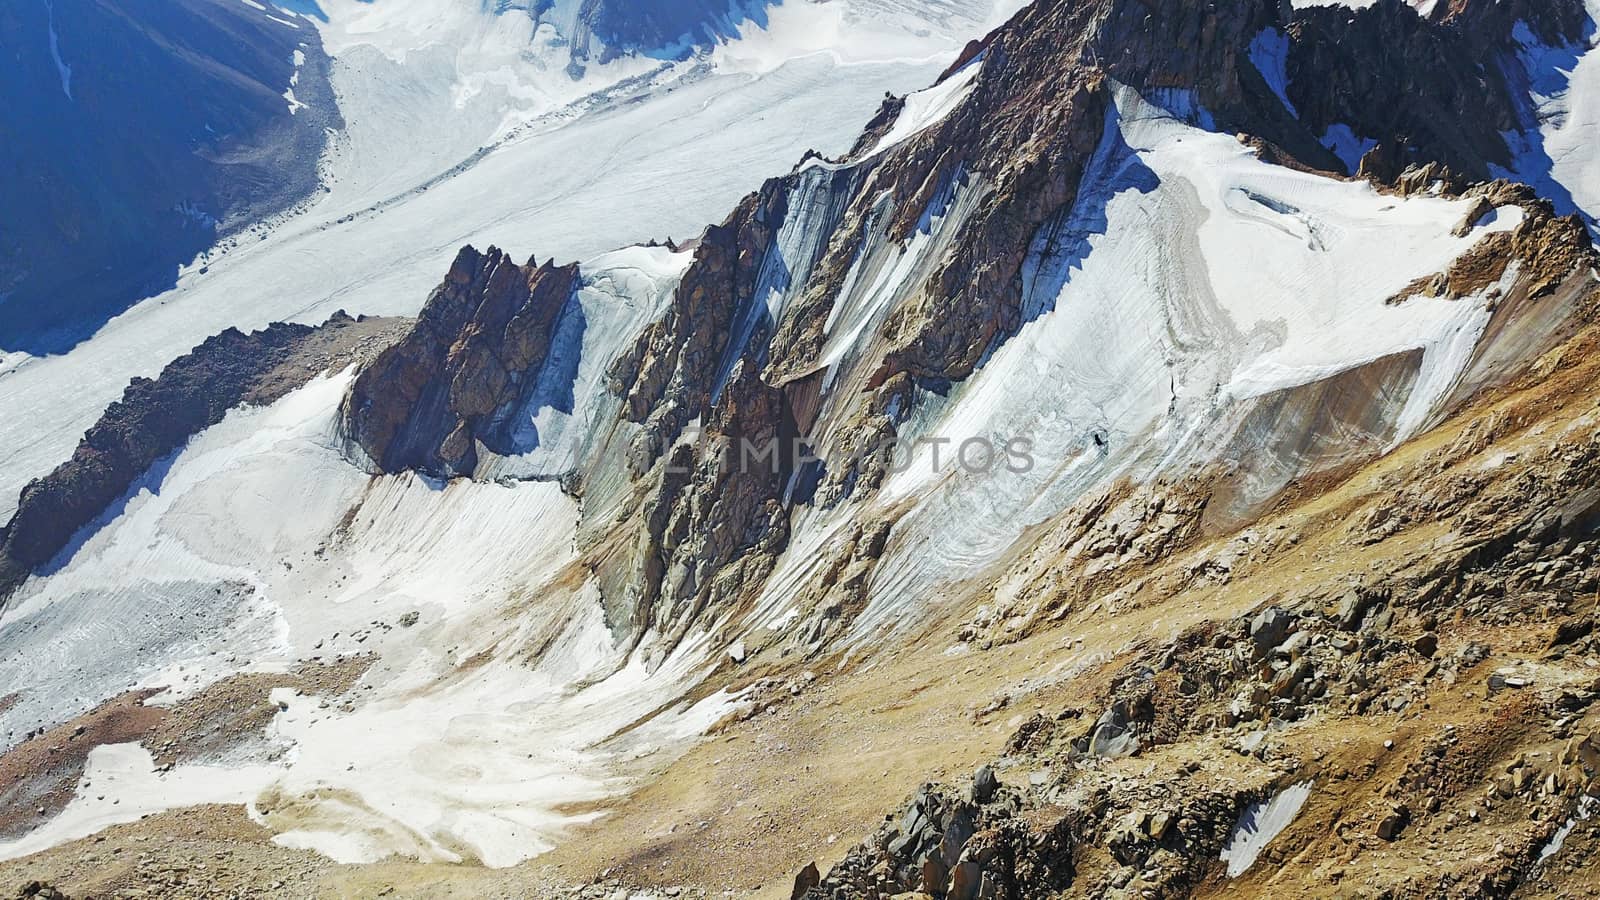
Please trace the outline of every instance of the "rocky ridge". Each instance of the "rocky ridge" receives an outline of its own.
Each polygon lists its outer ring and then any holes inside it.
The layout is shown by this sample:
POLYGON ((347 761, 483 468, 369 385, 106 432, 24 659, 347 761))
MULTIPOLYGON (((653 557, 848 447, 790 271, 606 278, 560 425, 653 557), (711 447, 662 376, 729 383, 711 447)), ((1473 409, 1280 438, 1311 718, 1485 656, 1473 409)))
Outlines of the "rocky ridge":
MULTIPOLYGON (((1352 121, 1377 142, 1360 165, 1361 175, 1398 194, 1426 191, 1526 209, 1523 225, 1487 240, 1450 270, 1415 286, 1425 296, 1460 296, 1498 280, 1516 257, 1523 302, 1533 304, 1594 262, 1582 225, 1517 186, 1486 181, 1490 168, 1511 162, 1502 133, 1524 123, 1525 106, 1504 66, 1484 74, 1477 59, 1511 54, 1516 22, 1551 42, 1575 40, 1583 12, 1573 0, 1531 10, 1457 4, 1426 19, 1397 1, 1346 14, 1325 9, 1286 11, 1268 1, 1227 6, 1165 0, 1158 7, 1106 0, 1033 4, 966 54, 974 86, 948 117, 880 153, 870 149, 905 107, 892 100, 843 163, 812 159, 749 197, 695 243, 694 260, 666 310, 610 366, 610 390, 620 398, 637 514, 623 547, 608 544, 597 558, 615 628, 636 638, 656 628, 668 650, 693 622, 750 607, 788 543, 795 500, 825 508, 872 498, 891 463, 886 453, 869 451, 900 431, 889 410, 905 408, 916 394, 960 381, 1023 324, 1021 273, 1033 237, 1072 211, 1085 168, 1114 125, 1113 96, 1121 84, 1159 97, 1215 129, 1235 131, 1273 162, 1343 176, 1346 165, 1320 142, 1330 123, 1352 121), (826 377, 827 331, 869 246, 893 246, 929 229, 940 218, 935 246, 862 348, 826 377), (1257 66, 1254 47, 1267 34, 1282 34, 1289 95, 1257 66), (729 464, 732 452, 746 440, 784 446, 771 472, 729 464), (1432 67, 1373 65, 1396 40, 1439 62, 1432 67), (1385 118, 1351 119, 1355 101, 1385 118), (774 319, 767 294, 777 292, 786 306, 774 319), (1495 112, 1479 119, 1461 115, 1468 106, 1495 112), (680 441, 692 421, 702 426, 692 440, 680 441)), ((474 473, 481 451, 516 452, 503 426, 544 359, 552 323, 578 280, 576 267, 516 266, 495 249, 483 254, 465 249, 410 335, 360 376, 345 405, 346 432, 380 471, 416 469, 441 478, 474 473)), ((894 519, 876 513, 853 533, 879 536, 848 552, 805 592, 824 613, 801 629, 813 645, 846 627, 894 519)), ((1348 464, 1352 456, 1336 450, 1306 463, 1311 469, 1348 464)), ((1273 497, 1242 499, 1235 525, 1273 497)), ((585 475, 576 473, 568 488, 582 495, 585 475)))
MULTIPOLYGON (((899 430, 885 411, 908 404, 915 391, 966 378, 978 361, 1022 324, 1020 273, 1030 236, 1072 207, 1084 168, 1103 136, 1115 83, 1151 91, 1189 91, 1221 128, 1249 134, 1275 162, 1335 172, 1344 168, 1317 140, 1323 126, 1312 116, 1290 117, 1246 52, 1256 36, 1280 21, 1273 4, 1243 4, 1224 8, 1172 2, 1155 11, 1121 3, 1039 3, 985 40, 970 64, 981 66, 969 98, 945 119, 898 146, 829 174, 823 189, 840 208, 819 222, 827 230, 816 257, 797 269, 808 275, 779 322, 763 318, 745 346, 718 346, 734 308, 752 302, 748 273, 776 252, 773 240, 789 207, 816 191, 816 168, 803 168, 750 197, 716 233, 741 235, 738 255, 746 281, 729 280, 717 302, 679 293, 673 312, 678 338, 652 330, 634 354, 669 360, 677 348, 712 342, 703 359, 740 357, 761 368, 760 390, 782 392, 766 429, 824 436, 816 455, 843 458, 818 472, 817 502, 824 505, 872 495, 890 463, 885 454, 862 453, 899 430), (920 226, 917 218, 954 192, 967 195, 974 210, 948 239, 949 249, 891 311, 867 353, 819 397, 824 322, 830 321, 864 239, 880 228, 888 243, 904 239, 920 226)), ((1400 3, 1355 15, 1372 33, 1347 45, 1380 51, 1391 39, 1387 17, 1427 33, 1456 68, 1410 69, 1387 80, 1331 90, 1393 113, 1363 173, 1388 189, 1441 181, 1428 173, 1463 172, 1446 180, 1465 192, 1489 165, 1510 161, 1501 134, 1431 137, 1420 127, 1445 115, 1425 99, 1442 90, 1460 102, 1505 109, 1504 127, 1518 108, 1507 81, 1478 74, 1476 61, 1489 47, 1508 53, 1514 16, 1478 14, 1470 5, 1426 23, 1400 3), (1383 176, 1377 160, 1403 158, 1407 167, 1383 176), (1413 80, 1425 77, 1448 83, 1421 92, 1413 80), (1475 158, 1460 155, 1463 146, 1483 147, 1475 158)), ((1473 260, 1540 259, 1536 296, 1593 262, 1581 222, 1557 217, 1527 194, 1501 190, 1495 200, 1529 203, 1529 223, 1477 251, 1473 260)), ((1319 48, 1346 24, 1329 10, 1309 16, 1296 12, 1288 27, 1290 65, 1309 67, 1292 85, 1317 85, 1309 66, 1359 67, 1360 60, 1326 60, 1319 48)), ((684 391, 629 394, 631 406, 671 425, 706 413, 713 399, 705 384, 684 391)), ((1526 12, 1552 40, 1576 35, 1581 13, 1573 3, 1526 12)), ((1445 278, 1457 294, 1503 272, 1492 263, 1470 278, 1470 263, 1445 278)), ((686 284, 725 265, 726 253, 691 268, 686 284)), ((691 533, 723 527, 723 520, 705 516, 691 533)), ((664 448, 676 432, 669 426, 651 445, 664 448)), ((702 461, 721 451, 710 443, 702 461)))
MULTIPOLYGON (((1494 335, 1522 315, 1553 327, 1510 348, 1486 346, 1444 416, 1484 389, 1516 376, 1587 320, 1595 257, 1581 221, 1489 173, 1512 161, 1502 134, 1527 125, 1526 106, 1506 68, 1484 70, 1479 59, 1511 55, 1517 21, 1553 44, 1577 39, 1585 18, 1574 2, 1524 10, 1455 3, 1425 19, 1403 4, 1287 12, 1270 2, 1216 7, 1173 0, 1152 9, 1129 3, 1036 3, 972 50, 966 65, 980 66, 966 101, 922 133, 880 152, 872 149, 905 107, 891 100, 846 161, 812 160, 746 198, 727 221, 706 231, 669 309, 611 366, 611 390, 623 399, 639 506, 637 538, 597 559, 610 593, 629 596, 616 627, 637 637, 655 630, 668 648, 694 623, 750 608, 789 542, 797 482, 813 484, 807 501, 825 508, 871 495, 882 482, 888 459, 847 452, 895 434, 893 410, 917 390, 961 380, 1023 324, 1019 276, 1031 236, 1071 208, 1089 159, 1104 138, 1118 84, 1157 94, 1218 130, 1235 131, 1267 161, 1344 177, 1349 167, 1321 139, 1331 125, 1343 122, 1376 142, 1355 168, 1384 191, 1481 198, 1478 209, 1520 205, 1525 221, 1404 294, 1455 298, 1488 288, 1518 260, 1516 285, 1496 304, 1494 335), (826 329, 873 234, 892 245, 929 226, 929 210, 958 220, 937 257, 877 328, 878 337, 824 388, 826 329), (822 435, 823 466, 786 452, 775 472, 730 472, 726 459, 738 440, 822 435), (1251 59, 1251 43, 1281 28, 1291 91, 1283 96, 1251 59), (1395 66, 1389 54, 1396 40, 1435 66, 1395 66), (776 289, 788 305, 776 318, 751 309, 776 289), (799 226, 817 238, 796 258, 786 230, 799 226), (780 253, 790 282, 775 289, 764 272, 780 253)), ((921 889, 933 897, 1042 896, 1068 885, 1093 893, 1188 893, 1217 878, 1213 866, 1241 813, 1286 787, 1295 770, 1263 757, 1244 782, 1211 783, 1191 768, 1162 783, 1085 781, 1060 799, 1039 800, 1040 790, 999 793, 999 808, 929 789, 913 800, 895 825, 845 859, 810 896, 874 897, 921 889), (1109 848, 1115 863, 1085 881, 1081 848, 1109 848), (1139 814, 1156 797, 1179 805, 1159 817, 1139 814), (1039 820, 1049 808, 1066 808, 1066 818, 1039 820)), ((1411 704, 1372 691, 1373 674, 1397 654, 1435 655, 1437 637, 1353 638, 1362 611, 1392 602, 1393 591, 1365 585, 1350 602, 1322 596, 1202 628, 1133 669, 1177 679, 1116 678, 1093 726, 1031 725, 1009 763, 1065 759, 1078 769, 1159 746, 1206 741, 1244 721, 1291 723, 1324 708, 1366 716, 1374 703, 1411 704), (1156 690, 1186 698, 1189 706, 1153 703, 1156 690)), ((1118 483, 1060 515, 1002 578, 996 606, 969 621, 960 634, 971 644, 1015 640, 1090 610, 1121 611, 1157 592, 1237 578, 1246 558, 1270 553, 1246 527, 1281 504, 1296 502, 1382 456, 1382 436, 1286 476, 1276 490, 1224 516, 1226 481, 1216 471, 1144 488, 1118 483), (1238 533, 1223 555, 1178 571, 1164 561, 1220 533, 1238 533)), ((800 608, 814 611, 786 646, 817 654, 850 623, 895 522, 892 517, 859 521, 816 579, 799 586, 800 608)), ((1521 850, 1484 878, 1513 885, 1528 879, 1531 859, 1521 850)), ((1544 822, 1580 797, 1575 788, 1545 792, 1544 822)), ((1389 635, 1399 609, 1369 634, 1389 635)))
POLYGON ((169 364, 156 379, 136 378, 85 435, 71 459, 23 489, 15 515, 0 532, 0 602, 10 595, 27 576, 50 563, 142 480, 159 479, 159 463, 202 430, 217 423, 235 406, 270 404, 319 374, 366 361, 401 332, 401 322, 387 319, 354 319, 340 312, 320 327, 279 323, 249 335, 230 328, 169 364))

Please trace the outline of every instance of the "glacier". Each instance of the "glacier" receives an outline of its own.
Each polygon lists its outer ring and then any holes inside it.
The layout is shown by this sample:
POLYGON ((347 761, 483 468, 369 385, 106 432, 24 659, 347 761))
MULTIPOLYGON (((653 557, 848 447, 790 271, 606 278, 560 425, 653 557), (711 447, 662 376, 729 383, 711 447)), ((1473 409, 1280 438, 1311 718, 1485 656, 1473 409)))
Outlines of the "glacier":
MULTIPOLYGON (((584 260, 582 285, 560 312, 545 367, 519 409, 521 452, 489 458, 471 480, 371 474, 351 464, 337 424, 352 371, 325 375, 265 408, 237 409, 163 462, 68 556, 28 583, 0 617, 0 680, 30 686, 0 717, 10 734, 62 721, 128 689, 164 688, 154 702, 171 704, 239 672, 284 672, 308 657, 371 654, 361 705, 345 710, 284 690, 267 737, 283 755, 236 766, 183 764, 163 774, 132 744, 97 748, 83 778, 118 788, 114 804, 82 788, 62 814, 0 849, 12 859, 175 804, 240 803, 283 844, 358 863, 391 856, 507 867, 542 852, 593 813, 572 810, 638 784, 747 701, 728 691, 695 692, 725 659, 795 630, 804 613, 794 605, 841 531, 873 514, 898 513, 848 638, 872 646, 946 602, 972 573, 996 573, 1027 534, 1120 479, 1145 483, 1227 463, 1257 410, 1350 373, 1393 367, 1392 389, 1370 400, 1382 447, 1427 428, 1475 360, 1502 283, 1448 302, 1409 289, 1523 220, 1520 207, 1495 209, 1458 232, 1471 200, 1380 193, 1368 183, 1270 165, 1234 136, 1217 132, 1192 96, 1118 90, 1074 205, 1027 240, 1020 330, 989 348, 969 379, 941 390, 920 389, 887 413, 904 435, 949 446, 1027 436, 1036 464, 1007 478, 964 477, 958 457, 919 450, 870 499, 793 510, 791 541, 755 608, 696 623, 682 641, 625 643, 608 625, 605 600, 580 548, 585 520, 606 526, 624 480, 614 449, 635 433, 606 379, 611 365, 664 310, 691 259, 673 246, 615 246, 697 229, 720 215, 757 177, 797 161, 802 139, 839 154, 882 90, 935 75, 954 35, 908 35, 874 46, 843 25, 852 6, 786 4, 702 58, 587 68, 584 78, 617 80, 580 96, 542 93, 516 48, 553 38, 531 19, 446 19, 436 43, 419 8, 328 2, 325 28, 352 127, 328 162, 328 195, 189 270, 175 290, 129 312, 65 357, 23 361, 0 376, 6 491, 59 460, 118 389, 221 327, 322 319, 332 312, 411 314, 461 243, 499 244, 584 260), (416 108, 463 110, 460 130, 410 142, 416 108), (574 472, 589 477, 581 504, 560 481, 574 472)), ((956 165, 933 183, 897 238, 893 192, 875 193, 820 339, 818 455, 827 456, 850 402, 881 361, 882 324, 920 292, 989 195, 983 176, 956 165)), ((983 70, 983 57, 911 97, 880 140, 850 160, 807 160, 791 172, 790 209, 715 374, 721 392, 766 318, 785 321, 839 221, 851 174, 903 150, 962 106, 983 70)), ((1246 816, 1227 859, 1237 875, 1306 800, 1305 784, 1246 816)), ((1272 495, 1299 471, 1292 451, 1244 472, 1231 500, 1244 506, 1272 495)), ((1269 35, 1255 59, 1281 74, 1269 35)))
POLYGON ((166 363, 223 328, 257 329, 273 321, 317 322, 339 309, 355 314, 414 313, 461 244, 494 244, 566 259, 583 259, 626 244, 696 233, 765 176, 784 171, 810 149, 837 155, 847 149, 886 91, 903 93, 928 83, 961 45, 1020 4, 1012 0, 965 0, 931 5, 938 18, 918 18, 919 5, 866 1, 775 9, 765 30, 746 22, 740 36, 685 62, 630 59, 591 69, 576 83, 556 63, 557 33, 523 15, 489 15, 473 0, 430 0, 420 3, 326 0, 315 23, 333 60, 332 78, 347 125, 324 161, 326 193, 293 214, 252 229, 184 269, 175 288, 133 307, 66 355, 41 357, 9 352, 0 363, 0 519, 11 516, 20 487, 66 458, 84 431, 133 376, 153 377, 166 363))

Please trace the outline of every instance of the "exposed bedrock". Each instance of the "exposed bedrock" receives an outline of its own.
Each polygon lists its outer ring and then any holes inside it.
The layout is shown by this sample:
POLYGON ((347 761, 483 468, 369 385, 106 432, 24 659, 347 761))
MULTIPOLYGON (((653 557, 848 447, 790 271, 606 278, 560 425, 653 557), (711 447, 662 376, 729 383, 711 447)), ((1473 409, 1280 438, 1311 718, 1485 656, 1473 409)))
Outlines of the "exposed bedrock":
POLYGON ((478 462, 480 444, 501 448, 509 438, 495 423, 495 414, 516 400, 549 351, 552 325, 563 307, 571 300, 579 277, 577 265, 519 265, 496 247, 481 253, 470 247, 461 250, 442 284, 433 292, 411 331, 359 374, 341 408, 340 424, 352 447, 384 473, 413 469, 443 478, 471 474, 478 462))
MULTIPOLYGON (((1521 20, 1537 39, 1560 43, 1586 27, 1573 3, 1440 2, 1426 18, 1396 0, 1357 10, 1191 0, 1041 0, 965 54, 937 91, 889 101, 844 160, 813 157, 750 195, 688 247, 625 250, 615 268, 519 264, 499 250, 463 249, 417 320, 367 355, 338 411, 348 456, 371 469, 444 478, 555 477, 577 500, 574 558, 543 574, 517 554, 496 577, 508 629, 543 628, 542 585, 574 588, 548 621, 582 626, 582 644, 496 641, 496 657, 536 663, 591 649, 594 593, 626 664, 688 663, 662 710, 718 692, 739 702, 724 727, 789 700, 768 695, 792 666, 804 683, 871 688, 896 659, 929 659, 926 693, 972 699, 972 725, 1011 742, 969 784, 924 788, 828 871, 801 869, 797 898, 995 898, 1263 893, 1308 865, 1317 882, 1378 896, 1506 894, 1537 876, 1543 849, 1599 790, 1596 588, 1600 588, 1600 433, 1594 408, 1596 255, 1584 226, 1523 186, 1492 178, 1526 112, 1505 66, 1521 20), (929 435, 950 441, 1010 428, 1043 436, 1037 477, 985 482, 951 465, 893 471, 886 443, 929 435), (523 436, 555 415, 581 439, 544 466, 523 436), (576 400, 541 420, 541 385, 557 369, 576 400), (1356 159, 1324 141, 1336 124, 1374 147, 1356 159), (575 308, 593 327, 562 330, 575 308), (981 678, 1005 694, 976 698, 981 678)), ((219 336, 211 353, 238 353, 240 372, 209 373, 193 360, 106 414, 115 426, 24 507, 5 539, 18 560, 50 559, 48 525, 90 519, 228 406, 279 395, 303 332, 219 336), (146 423, 163 380, 177 412, 146 423)), ((864 743, 843 760, 882 775, 878 693, 852 689, 796 702, 796 714, 846 715, 864 743)), ((628 835, 631 864, 702 846, 697 830, 628 835)), ((784 736, 776 715, 753 726, 762 754, 784 736)))
POLYGON ((648 327, 611 369, 612 386, 625 398, 624 418, 646 426, 640 440, 653 445, 655 454, 676 438, 685 424, 710 406, 721 359, 727 353, 741 304, 754 299, 763 261, 769 253, 773 235, 786 216, 789 187, 784 179, 769 180, 760 191, 746 196, 725 222, 705 229, 696 247, 694 260, 663 316, 648 327))
POLYGON ((233 329, 218 334, 168 365, 156 379, 135 378, 80 442, 71 459, 23 488, 15 515, 0 533, 0 601, 14 591, 29 574, 49 564, 145 476, 202 430, 220 422, 229 410, 242 405, 267 405, 324 372, 341 369, 365 359, 394 339, 403 323, 392 319, 353 319, 340 312, 322 326, 277 323, 249 335, 233 329))
MULTIPOLYGON (((1274 895, 1295 878, 1317 891, 1403 896, 1566 896, 1568 884, 1591 889, 1595 831, 1587 825, 1600 785, 1600 738, 1594 730, 1600 687, 1590 663, 1598 646, 1592 599, 1600 574, 1595 541, 1597 441, 1582 362, 1572 370, 1521 379, 1512 393, 1445 427, 1448 438, 1424 452, 1373 463, 1374 483, 1347 495, 1352 506, 1334 510, 1317 494, 1282 520, 1301 526, 1330 525, 1347 545, 1367 547, 1368 565, 1331 579, 1297 579, 1236 615, 1209 617, 1166 638, 1138 640, 1117 664, 1101 669, 1086 704, 1050 708, 1015 725, 1001 757, 968 780, 925 785, 827 872, 795 892, 805 898, 964 897, 1274 895), (1419 553, 1405 539, 1446 523, 1450 532, 1419 553), (1560 437, 1538 437, 1551 423, 1571 421, 1560 437), (1498 457, 1514 471, 1487 472, 1481 463, 1498 457), (1427 865, 1404 864, 1416 852, 1427 865)), ((1233 569, 1235 579, 1299 567, 1300 541, 1317 539, 1306 533, 1266 538, 1233 569)), ((1153 580, 1137 602, 1158 604, 1194 589, 1177 581, 1153 580)), ((1591 329, 1560 352, 1581 356, 1595 341, 1591 329)), ((1088 623, 1088 613, 1063 618, 1069 628, 1088 623)))
POLYGON ((1303 124, 1319 138, 1335 127, 1376 143, 1361 167, 1364 174, 1392 182, 1407 166, 1438 162, 1474 180, 1488 179, 1493 166, 1510 166, 1511 159, 1504 135, 1532 126, 1525 76, 1515 61, 1517 28, 1553 47, 1579 41, 1589 23, 1583 4, 1577 0, 1549 2, 1437 3, 1429 20, 1422 18, 1408 3, 1382 2, 1357 12, 1334 6, 1299 9, 1288 27, 1287 94, 1303 124))

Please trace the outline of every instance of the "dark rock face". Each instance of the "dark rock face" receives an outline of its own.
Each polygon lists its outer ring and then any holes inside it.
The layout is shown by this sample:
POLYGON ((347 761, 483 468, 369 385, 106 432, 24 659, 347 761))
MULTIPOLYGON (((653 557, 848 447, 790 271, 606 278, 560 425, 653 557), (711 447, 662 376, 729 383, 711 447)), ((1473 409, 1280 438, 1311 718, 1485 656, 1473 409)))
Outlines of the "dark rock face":
POLYGON ((1288 94, 1305 125, 1318 134, 1335 125, 1346 125, 1355 133, 1378 141, 1369 173, 1391 182, 1409 166, 1438 162, 1477 181, 1489 179, 1492 165, 1505 166, 1511 161, 1502 134, 1530 126, 1525 87, 1508 62, 1515 50, 1513 32, 1520 21, 1540 40, 1557 47, 1582 38, 1587 16, 1581 3, 1559 0, 1552 3, 1440 3, 1435 21, 1426 21, 1404 3, 1380 3, 1354 14, 1340 7, 1315 7, 1298 12, 1288 30, 1290 49, 1287 62, 1288 94))
POLYGON ((340 416, 345 435, 383 472, 416 469, 442 478, 471 474, 478 462, 477 442, 499 443, 495 414, 517 399, 527 379, 534 377, 549 351, 552 325, 578 286, 578 266, 519 265, 495 247, 482 254, 469 247, 460 252, 444 282, 434 291, 411 332, 362 371, 345 400, 340 416))
MULTIPOLYGON (((637 558, 647 623, 713 604, 722 610, 770 568, 756 548, 781 548, 787 531, 784 489, 791 467, 772 483, 763 472, 710 477, 734 432, 708 433, 692 447, 674 447, 665 467, 681 474, 649 473, 693 418, 713 424, 737 408, 737 434, 808 433, 827 404, 836 448, 875 446, 895 433, 884 412, 915 385, 948 383, 969 377, 980 359, 1022 327, 1021 272, 1032 237, 1074 207, 1086 165, 1115 121, 1112 92, 1119 83, 1220 130, 1240 132, 1271 162, 1344 175, 1346 165, 1320 141, 1335 121, 1376 140, 1392 167, 1373 165, 1363 173, 1397 192, 1454 167, 1468 179, 1509 157, 1501 132, 1521 121, 1513 82, 1481 60, 1508 60, 1518 11, 1460 2, 1426 22, 1400 0, 1385 0, 1369 10, 1293 9, 1269 0, 1219 5, 1191 0, 1036 2, 962 56, 983 61, 968 99, 940 122, 877 156, 851 165, 828 186, 842 205, 788 312, 738 348, 728 345, 740 308, 751 301, 774 238, 793 208, 812 201, 805 171, 769 182, 705 235, 669 309, 612 368, 612 388, 624 401, 624 419, 644 426, 630 456, 653 499, 637 558), (830 399, 817 395, 826 327, 869 229, 882 229, 892 242, 908 238, 933 200, 953 182, 981 195, 947 251, 920 284, 907 286, 848 390, 830 399), (1269 28, 1284 34, 1291 100, 1306 101, 1293 115, 1252 59, 1252 45, 1269 28), (719 361, 736 355, 741 375, 714 397, 719 361), (1435 62, 1413 67, 1392 54, 1396 41, 1435 62), (1445 124, 1481 107, 1487 114, 1460 126, 1445 124), (1380 112, 1349 118, 1355 103, 1380 112)), ((829 503, 876 489, 886 459, 849 455, 822 468, 816 496, 829 503)), ((1578 34, 1585 19, 1573 0, 1524 12, 1537 33, 1556 41, 1578 34)), ((852 152, 859 157, 890 128, 904 105, 891 97, 852 152)))
POLYGON ((221 421, 227 411, 242 404, 266 404, 278 399, 330 367, 349 365, 374 345, 392 339, 393 320, 354 320, 340 313, 322 327, 278 323, 251 335, 229 328, 168 365, 156 379, 136 378, 86 434, 70 460, 23 488, 16 514, 0 534, 0 601, 10 594, 29 573, 51 561, 86 527, 127 492, 137 479, 199 432, 221 421))
POLYGON ((772 180, 758 192, 747 196, 723 224, 708 228, 701 237, 692 263, 664 316, 651 325, 611 370, 613 387, 626 398, 625 418, 646 426, 645 439, 659 449, 676 438, 686 422, 709 408, 720 361, 727 351, 735 317, 742 302, 753 295, 764 257, 787 212, 787 191, 782 181, 772 180))
POLYGON ((0 292, 0 348, 40 353, 65 350, 139 299, 171 285, 179 266, 239 225, 287 209, 317 189, 316 167, 329 127, 341 126, 327 81, 327 62, 315 27, 280 11, 211 0, 21 0, 0 5, 0 45, 6 46, 7 64, 0 68, 0 90, 9 106, 0 127, 0 292), (285 93, 298 73, 292 89, 303 108, 292 114, 285 93))

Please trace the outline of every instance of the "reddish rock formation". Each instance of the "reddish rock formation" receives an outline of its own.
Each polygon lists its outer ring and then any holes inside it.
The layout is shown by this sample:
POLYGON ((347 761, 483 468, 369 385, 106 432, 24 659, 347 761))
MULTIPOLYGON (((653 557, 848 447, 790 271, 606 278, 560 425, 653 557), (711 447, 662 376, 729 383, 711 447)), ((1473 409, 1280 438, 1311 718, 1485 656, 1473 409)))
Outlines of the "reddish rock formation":
POLYGON ((642 334, 632 349, 614 364, 611 374, 613 389, 626 398, 624 416, 630 421, 646 425, 646 439, 653 442, 657 454, 680 432, 685 422, 709 408, 721 358, 727 352, 735 315, 753 293, 772 237, 787 213, 787 183, 776 178, 746 197, 723 224, 708 228, 701 237, 692 263, 665 314, 642 334))
POLYGON ((382 472, 415 469, 442 477, 470 474, 477 464, 477 443, 489 436, 493 414, 516 399, 529 373, 536 373, 549 351, 552 324, 578 285, 578 266, 518 265, 496 247, 482 254, 470 247, 461 250, 442 284, 433 292, 411 332, 362 371, 345 400, 340 414, 344 432, 382 472))

